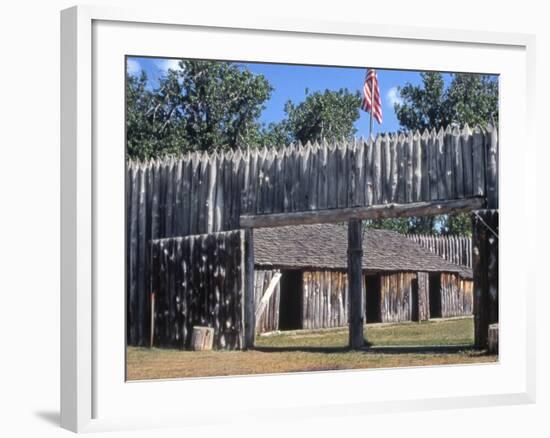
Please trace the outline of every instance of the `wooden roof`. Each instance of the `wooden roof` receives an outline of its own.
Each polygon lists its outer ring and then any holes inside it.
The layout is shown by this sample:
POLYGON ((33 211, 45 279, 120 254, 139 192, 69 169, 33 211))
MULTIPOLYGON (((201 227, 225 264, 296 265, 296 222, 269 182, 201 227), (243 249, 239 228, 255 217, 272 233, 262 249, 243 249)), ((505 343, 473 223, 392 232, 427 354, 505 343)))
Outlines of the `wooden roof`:
MULTIPOLYGON (((283 268, 347 269, 347 226, 338 224, 318 224, 316 225, 302 225, 271 228, 259 228, 254 230, 254 256, 256 266, 270 266, 283 268)), ((385 230, 367 230, 364 235, 363 244, 363 269, 370 272, 391 271, 457 272, 463 277, 472 278, 471 268, 464 266, 453 264, 424 248, 419 244, 396 232, 385 230)))

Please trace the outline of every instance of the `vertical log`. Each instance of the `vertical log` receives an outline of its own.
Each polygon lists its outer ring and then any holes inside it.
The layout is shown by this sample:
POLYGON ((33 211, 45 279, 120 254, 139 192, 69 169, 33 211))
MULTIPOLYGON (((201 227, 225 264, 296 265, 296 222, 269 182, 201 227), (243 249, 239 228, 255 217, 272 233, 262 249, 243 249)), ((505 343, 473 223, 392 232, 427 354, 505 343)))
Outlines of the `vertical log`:
POLYGON ((362 220, 350 220, 348 223, 348 271, 349 293, 349 348, 358 349, 363 347, 365 343, 363 335, 363 311, 362 298, 363 294, 362 289, 362 256, 363 252, 362 247, 362 220))
POLYGON ((496 126, 489 124, 485 136, 485 146, 487 159, 486 163, 487 167, 486 174, 486 193, 488 205, 486 206, 490 209, 498 209, 498 136, 496 126))
POLYGON ((398 138, 396 134, 390 136, 390 161, 391 159, 390 178, 389 202, 397 202, 398 180, 398 170, 399 166, 398 159, 398 152, 397 148, 398 138))
POLYGON ((382 178, 381 137, 377 136, 373 144, 372 180, 373 186, 373 204, 381 204, 383 200, 382 199, 382 178))
POLYGON ((476 347, 481 348, 486 348, 489 322, 488 311, 488 300, 487 273, 487 250, 486 246, 487 238, 487 231, 485 227, 478 216, 482 211, 478 211, 472 217, 472 224, 473 266, 474 288, 474 334, 476 347))
POLYGON ((255 331, 255 314, 254 291, 254 254, 253 233, 253 229, 246 229, 244 235, 245 246, 244 251, 245 262, 244 293, 244 344, 243 346, 245 349, 254 347, 255 331))

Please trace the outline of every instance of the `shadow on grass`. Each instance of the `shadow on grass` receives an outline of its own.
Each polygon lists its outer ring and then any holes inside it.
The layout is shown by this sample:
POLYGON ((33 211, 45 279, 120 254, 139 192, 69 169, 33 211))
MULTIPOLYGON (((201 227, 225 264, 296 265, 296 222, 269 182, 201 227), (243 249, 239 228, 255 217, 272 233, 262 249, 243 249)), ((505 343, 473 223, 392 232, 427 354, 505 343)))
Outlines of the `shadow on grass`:
POLYGON ((384 346, 368 345, 358 350, 353 350, 347 347, 311 347, 303 346, 281 347, 255 347, 254 350, 262 352, 298 352, 325 353, 329 354, 355 351, 359 351, 367 353, 384 354, 454 354, 466 351, 478 354, 483 354, 483 350, 476 350, 473 345, 467 344, 462 345, 444 346, 384 346))

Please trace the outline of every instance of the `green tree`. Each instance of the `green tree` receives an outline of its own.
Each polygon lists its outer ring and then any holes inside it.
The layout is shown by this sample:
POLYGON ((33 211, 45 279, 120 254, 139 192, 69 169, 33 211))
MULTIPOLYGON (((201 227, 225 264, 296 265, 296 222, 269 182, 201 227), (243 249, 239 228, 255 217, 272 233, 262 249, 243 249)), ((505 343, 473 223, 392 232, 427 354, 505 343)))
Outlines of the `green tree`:
POLYGON ((163 154, 183 152, 191 150, 210 150, 216 148, 232 148, 261 142, 261 127, 258 121, 259 116, 272 91, 272 87, 263 75, 256 75, 234 63, 196 60, 180 60, 179 69, 169 70, 166 75, 160 78, 158 87, 150 92, 146 88, 146 78, 143 74, 138 78, 128 76, 127 125, 128 153, 131 158, 146 158, 163 154))
POLYGON ((399 89, 401 100, 393 106, 398 120, 403 129, 423 131, 425 129, 437 128, 453 124, 485 124, 492 117, 498 121, 498 83, 492 76, 473 74, 453 74, 449 85, 446 89, 442 73, 432 72, 421 73, 422 84, 417 85, 408 83, 399 89))
POLYGON ((359 93, 353 93, 346 89, 341 89, 336 91, 328 90, 311 93, 306 89, 306 99, 298 104, 288 101, 285 106, 286 117, 281 122, 270 125, 264 135, 264 142, 269 145, 281 145, 299 141, 303 143, 325 140, 331 141, 344 138, 352 138, 356 131, 354 124, 360 115, 359 111, 361 100, 359 93))

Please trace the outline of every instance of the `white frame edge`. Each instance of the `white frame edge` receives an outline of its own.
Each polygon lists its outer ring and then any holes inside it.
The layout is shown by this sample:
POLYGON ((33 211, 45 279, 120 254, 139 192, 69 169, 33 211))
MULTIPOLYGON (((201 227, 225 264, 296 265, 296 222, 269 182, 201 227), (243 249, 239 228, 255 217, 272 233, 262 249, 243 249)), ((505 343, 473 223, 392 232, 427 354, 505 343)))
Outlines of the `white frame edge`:
MULTIPOLYGON (((137 419, 134 424, 116 421, 93 420, 93 341, 92 319, 93 309, 92 290, 93 272, 92 253, 93 249, 92 132, 92 21, 100 20, 256 30, 333 34, 466 43, 515 46, 526 48, 528 118, 527 123, 529 144, 534 145, 535 61, 535 35, 479 31, 393 26, 357 22, 351 23, 288 19, 283 17, 261 17, 233 19, 230 26, 224 16, 191 14, 177 10, 139 10, 100 6, 75 6, 61 11, 61 271, 61 427, 75 432, 150 427, 150 422, 137 419)), ((531 403, 535 401, 536 364, 535 359, 535 287, 531 287, 529 297, 527 335, 527 393, 444 399, 436 401, 424 401, 419 405, 414 401, 402 401, 346 407, 346 415, 360 415, 366 412, 396 412, 400 410, 420 410, 531 403)), ((164 418, 165 426, 181 425, 176 418, 164 418)), ((337 408, 335 415, 344 412, 337 408)))

